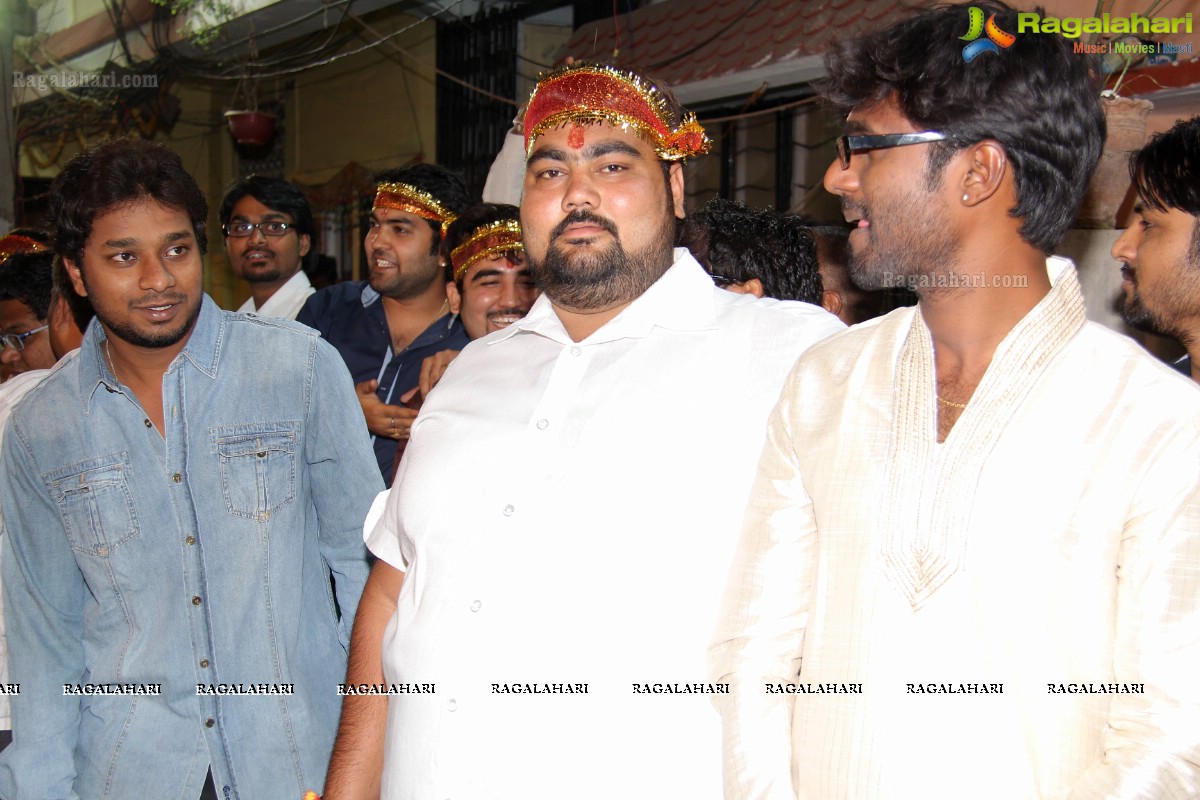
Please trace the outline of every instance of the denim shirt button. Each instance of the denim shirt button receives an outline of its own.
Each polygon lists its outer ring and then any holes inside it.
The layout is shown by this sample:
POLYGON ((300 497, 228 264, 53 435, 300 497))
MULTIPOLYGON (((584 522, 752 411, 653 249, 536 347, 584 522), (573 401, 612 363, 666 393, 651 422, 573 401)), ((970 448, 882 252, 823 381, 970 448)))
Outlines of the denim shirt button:
POLYGON ((207 668, 209 665, 209 660, 205 658, 202 658, 199 663, 201 668, 207 668))
POLYGON ((172 477, 173 482, 177 483, 177 484, 182 482, 182 477, 180 473, 175 473, 172 477))
POLYGON ((215 723, 214 719, 210 718, 207 718, 204 723, 206 727, 210 728, 214 727, 215 723))
POLYGON ((194 606, 200 606, 202 602, 201 598, 198 596, 193 596, 191 601, 194 606))
POLYGON ((196 540, 194 536, 188 535, 185 540, 187 545, 194 545, 196 540))
POLYGON ((152 422, 147 418, 144 419, 144 424, 146 428, 151 428, 152 426, 152 422))

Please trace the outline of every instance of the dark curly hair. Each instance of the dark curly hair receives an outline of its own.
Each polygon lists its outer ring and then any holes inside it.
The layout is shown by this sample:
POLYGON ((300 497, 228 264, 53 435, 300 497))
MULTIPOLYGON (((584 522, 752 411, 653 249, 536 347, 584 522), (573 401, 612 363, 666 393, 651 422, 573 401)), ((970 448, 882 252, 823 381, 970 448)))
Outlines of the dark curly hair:
MULTIPOLYGON (((965 5, 940 5, 860 39, 834 43, 826 57, 827 75, 821 90, 828 102, 844 115, 857 106, 895 97, 899 109, 915 126, 945 133, 947 140, 931 145, 927 181, 931 187, 939 185, 944 167, 955 152, 988 138, 1001 144, 1013 169, 1017 202, 1009 214, 1022 220, 1020 234, 1031 245, 1048 253, 1072 224, 1101 151, 1107 130, 1098 99, 1098 87, 1085 56, 1073 54, 1070 42, 1056 34, 1019 33, 1011 46, 998 53, 985 53, 965 64, 961 36, 968 30, 970 8, 965 5)), ((1017 32, 1017 12, 996 0, 982 0, 970 4, 995 17, 1001 30, 1017 32)))
POLYGON ((179 156, 164 145, 133 138, 122 138, 102 142, 79 153, 70 160, 51 186, 49 203, 50 215, 55 231, 55 250, 82 268, 82 254, 96 217, 116 207, 145 198, 154 200, 166 207, 183 211, 190 218, 200 255, 205 254, 207 246, 206 226, 208 206, 203 194, 193 177, 186 170, 179 156))
POLYGON ((761 281, 766 297, 820 304, 823 291, 815 242, 810 228, 800 219, 778 214, 770 209, 755 210, 740 202, 715 198, 698 211, 688 216, 682 227, 680 245, 688 248, 707 271, 739 284, 755 278, 761 281))
POLYGON ((0 301, 9 300, 16 300, 27 306, 38 320, 45 321, 48 317, 53 282, 52 275, 52 266, 55 254, 49 250, 34 253, 28 252, 15 253, 0 266, 0 301))

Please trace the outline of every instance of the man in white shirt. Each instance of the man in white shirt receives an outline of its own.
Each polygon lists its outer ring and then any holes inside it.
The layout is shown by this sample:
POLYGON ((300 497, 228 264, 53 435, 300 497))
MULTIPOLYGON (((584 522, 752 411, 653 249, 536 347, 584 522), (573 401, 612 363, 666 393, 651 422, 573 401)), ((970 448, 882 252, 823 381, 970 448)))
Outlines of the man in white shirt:
POLYGON ((1019 33, 1016 11, 990 3, 932 8, 864 39, 834 45, 828 58, 826 97, 848 117, 825 182, 852 223, 850 273, 862 288, 911 287, 920 304, 853 327, 801 357, 774 411, 714 645, 712 679, 731 683, 731 694, 717 696, 725 726, 727 798, 879 798, 1179 798, 1200 796, 1200 699, 1195 678, 1200 643, 1200 392, 1129 340, 1088 321, 1072 263, 1048 255, 1074 218, 1104 140, 1104 121, 1085 60, 1058 34, 1019 33))
POLYGON ((315 235, 315 226, 307 199, 295 185, 281 179, 258 175, 237 180, 227 191, 219 213, 227 251, 235 273, 250 284, 251 296, 237 311, 294 320, 305 302, 315 291, 302 267, 311 252, 315 235))
POLYGON ((384 515, 366 539, 378 558, 355 625, 349 683, 390 685, 392 697, 348 696, 325 794, 330 799, 379 795, 388 798, 719 798, 719 728, 704 677, 704 652, 761 443, 764 418, 797 354, 842 326, 816 306, 774 307, 718 289, 686 250, 672 250, 676 222, 684 213, 683 159, 705 153, 709 142, 695 119, 642 77, 622 70, 578 64, 542 78, 530 101, 524 127, 528 155, 521 211, 526 257, 543 292, 525 318, 467 345, 423 406, 384 515))

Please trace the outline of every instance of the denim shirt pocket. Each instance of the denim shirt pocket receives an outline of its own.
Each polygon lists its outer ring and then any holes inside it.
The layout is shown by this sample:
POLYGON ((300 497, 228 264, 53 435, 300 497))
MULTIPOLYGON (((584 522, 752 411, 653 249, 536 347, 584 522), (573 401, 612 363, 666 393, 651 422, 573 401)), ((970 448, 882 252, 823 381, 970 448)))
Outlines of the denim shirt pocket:
POLYGON ((223 496, 228 512, 235 516, 265 521, 278 509, 294 501, 296 495, 297 449, 299 422, 285 421, 224 426, 210 429, 213 452, 218 456, 223 496))
POLYGON ((42 476, 59 508, 70 545, 75 552, 106 558, 118 547, 137 537, 140 531, 128 479, 130 469, 128 453, 123 452, 92 459, 57 469, 42 476))

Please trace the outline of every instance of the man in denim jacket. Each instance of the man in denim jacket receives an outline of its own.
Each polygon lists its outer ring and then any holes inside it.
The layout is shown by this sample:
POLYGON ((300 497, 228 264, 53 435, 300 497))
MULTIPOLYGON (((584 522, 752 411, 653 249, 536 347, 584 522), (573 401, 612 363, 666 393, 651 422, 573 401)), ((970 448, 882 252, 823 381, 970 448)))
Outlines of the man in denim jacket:
POLYGON ((14 743, 0 757, 0 797, 298 799, 306 789, 321 789, 336 725, 349 629, 369 567, 360 532, 363 516, 381 484, 363 421, 344 362, 316 333, 293 323, 222 312, 202 291, 207 203, 175 153, 144 141, 120 140, 102 144, 71 159, 51 191, 57 246, 75 289, 91 300, 99 322, 90 326, 81 348, 15 409, 4 443, 0 484, 6 516, 4 586, 14 697, 14 743))

